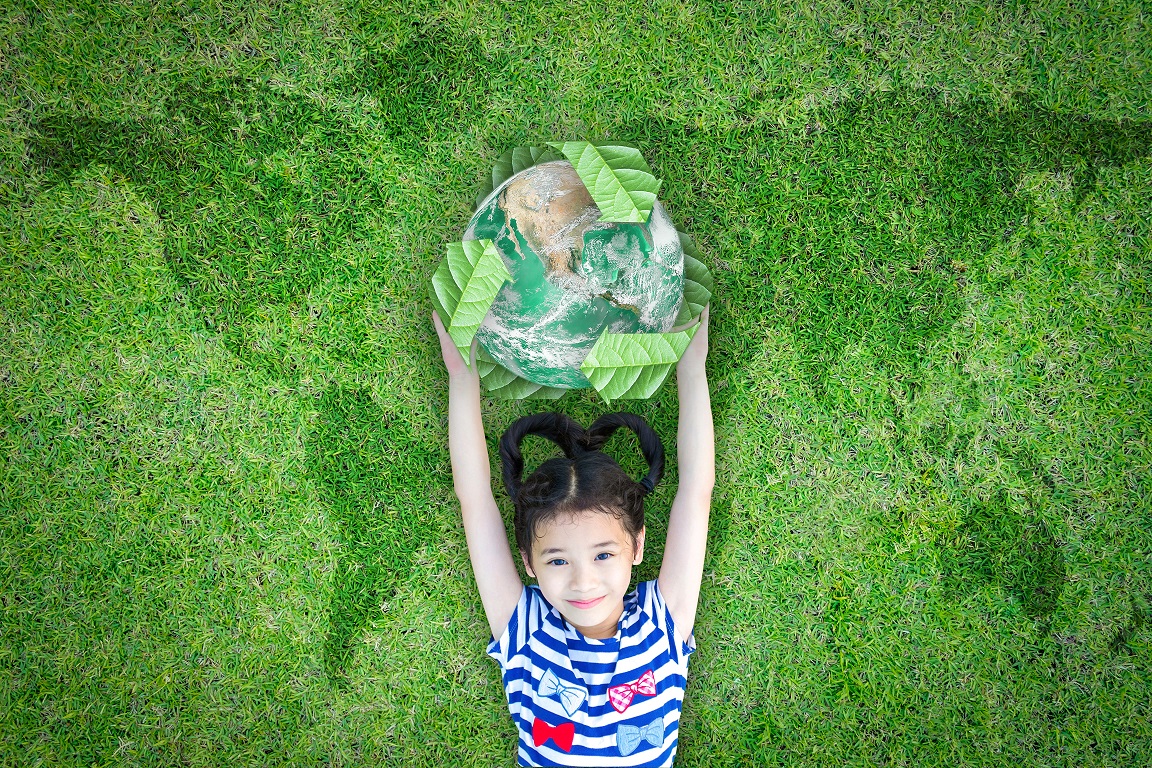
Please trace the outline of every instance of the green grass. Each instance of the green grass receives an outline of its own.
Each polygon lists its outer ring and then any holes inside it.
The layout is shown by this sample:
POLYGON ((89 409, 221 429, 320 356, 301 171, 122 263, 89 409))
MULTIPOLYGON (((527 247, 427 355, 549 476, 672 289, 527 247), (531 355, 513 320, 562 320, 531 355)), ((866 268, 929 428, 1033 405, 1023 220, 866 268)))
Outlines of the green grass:
MULTIPOLYGON (((528 9, 465 4, 18 4, 0 14, 0 593, 0 765, 509 765, 516 747, 451 488, 445 382, 426 287, 446 243, 462 233, 484 174, 507 147, 576 137, 633 141, 663 182, 661 201, 702 247, 717 281, 709 370, 717 431, 718 480, 678 765, 1140 765, 1152 754, 1152 588, 1150 252, 1152 229, 1152 19, 1143 3, 850 4, 830 1, 809 5, 659 3, 646 7, 551 2, 528 9)), ((650 550, 636 578, 656 577, 675 483, 675 464, 649 505, 650 550)), ((630 406, 674 444, 675 386, 630 406)), ((512 419, 551 404, 484 402, 490 445, 512 419)), ((557 406, 587 424, 605 409, 592 394, 569 393, 557 406)), ((642 473, 633 438, 622 434, 609 447, 635 475, 642 473)))

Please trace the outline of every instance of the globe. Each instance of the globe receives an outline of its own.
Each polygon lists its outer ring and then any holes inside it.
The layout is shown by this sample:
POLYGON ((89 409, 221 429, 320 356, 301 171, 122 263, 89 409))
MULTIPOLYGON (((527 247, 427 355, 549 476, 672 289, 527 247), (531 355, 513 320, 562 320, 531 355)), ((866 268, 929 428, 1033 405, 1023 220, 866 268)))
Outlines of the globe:
POLYGON ((498 293, 476 334, 480 345, 499 364, 527 380, 545 386, 574 389, 592 386, 579 368, 602 333, 664 333, 672 329, 684 296, 684 252, 676 229, 662 205, 656 200, 646 224, 600 222, 600 211, 570 162, 561 160, 537 164, 510 177, 483 200, 470 220, 463 239, 492 239, 511 276, 498 293))

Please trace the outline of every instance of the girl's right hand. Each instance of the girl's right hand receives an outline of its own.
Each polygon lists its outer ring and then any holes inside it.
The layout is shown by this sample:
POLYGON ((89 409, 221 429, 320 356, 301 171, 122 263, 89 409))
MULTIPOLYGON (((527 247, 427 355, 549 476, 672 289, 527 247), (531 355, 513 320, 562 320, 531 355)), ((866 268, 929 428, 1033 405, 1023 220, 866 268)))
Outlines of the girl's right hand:
POLYGON ((698 319, 699 327, 677 365, 677 373, 698 369, 703 371, 705 362, 708 352, 708 326, 710 305, 705 305, 698 319))
POLYGON ((475 338, 470 350, 471 365, 466 364, 459 350, 443 325, 437 313, 433 311, 433 323, 439 337, 444 364, 451 378, 468 377, 477 377, 475 362, 476 344, 475 338))

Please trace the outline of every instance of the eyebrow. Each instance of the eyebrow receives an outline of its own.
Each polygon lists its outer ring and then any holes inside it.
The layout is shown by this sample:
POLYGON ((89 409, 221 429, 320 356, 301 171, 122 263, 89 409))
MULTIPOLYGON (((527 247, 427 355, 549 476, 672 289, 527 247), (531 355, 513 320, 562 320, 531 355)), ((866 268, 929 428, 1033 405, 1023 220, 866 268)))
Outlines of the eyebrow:
MULTIPOLYGON (((541 556, 546 556, 557 553, 564 553, 566 549, 553 547, 545 550, 541 552, 541 556)), ((607 541, 593 545, 592 549, 597 549, 608 546, 613 546, 618 543, 614 541, 607 541)))

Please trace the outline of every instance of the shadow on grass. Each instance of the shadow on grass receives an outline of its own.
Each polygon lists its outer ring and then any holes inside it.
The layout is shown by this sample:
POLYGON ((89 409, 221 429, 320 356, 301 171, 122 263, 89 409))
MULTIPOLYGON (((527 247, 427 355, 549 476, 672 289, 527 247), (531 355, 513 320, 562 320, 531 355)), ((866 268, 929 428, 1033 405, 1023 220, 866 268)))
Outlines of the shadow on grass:
POLYGON ((1138 650, 1133 648, 1130 644, 1133 639, 1149 621, 1152 616, 1151 602, 1146 595, 1133 590, 1130 594, 1132 605, 1132 619, 1120 629, 1109 645, 1109 649, 1112 654, 1116 654, 1122 652, 1130 656, 1139 654, 1138 650))
MULTIPOLYGON (((1152 123, 1119 122, 1058 114, 1025 102, 1015 111, 997 113, 978 103, 956 106, 901 92, 812 110, 805 130, 791 133, 753 122, 722 135, 670 120, 650 119, 625 127, 618 137, 636 143, 664 182, 676 222, 699 240, 718 280, 719 299, 745 315, 761 316, 765 327, 787 327, 802 345, 803 368, 817 398, 833 411, 847 405, 829 375, 848 346, 863 345, 884 365, 883 373, 915 391, 921 359, 928 346, 959 318, 964 284, 981 278, 984 254, 1022 225, 1029 210, 1029 197, 1015 188, 1026 173, 1070 171, 1078 202, 1092 192, 1101 169, 1122 165, 1152 152, 1152 123)), ((754 340, 735 341, 734 350, 758 354, 754 340)))
POLYGON ((367 236, 380 216, 389 214, 388 183, 377 177, 380 138, 415 163, 426 142, 479 120, 477 91, 494 65, 474 45, 435 28, 419 33, 395 52, 366 54, 353 75, 337 85, 348 96, 372 96, 379 106, 364 106, 365 114, 355 119, 323 99, 276 90, 264 82, 235 78, 180 83, 162 108, 165 116, 136 121, 105 121, 83 113, 61 112, 34 125, 30 158, 49 181, 65 179, 89 163, 102 163, 123 174, 155 203, 164 224, 167 263, 183 283, 206 326, 220 333, 228 348, 245 363, 291 379, 299 375, 282 334, 268 334, 259 325, 262 316, 278 317, 277 309, 295 310, 312 288, 353 268, 336 255, 342 246, 367 236))
POLYGON ((940 549, 946 589, 954 598, 985 584, 1000 587, 1016 597, 1028 617, 1048 625, 1067 580, 1065 560, 1059 544, 1042 519, 1029 520, 1013 509, 1005 495, 1001 494, 988 503, 974 505, 958 531, 956 546, 940 549))
POLYGON ((329 607, 330 627, 324 651, 325 666, 331 680, 343 684, 357 642, 374 617, 381 617, 398 584, 409 575, 413 555, 433 539, 432 503, 428 484, 440 479, 432 472, 441 462, 441 457, 428 448, 428 441, 412 434, 405 418, 387 415, 366 390, 331 388, 317 403, 318 423, 308 442, 307 465, 340 532, 341 549, 332 583, 332 599, 329 607))

